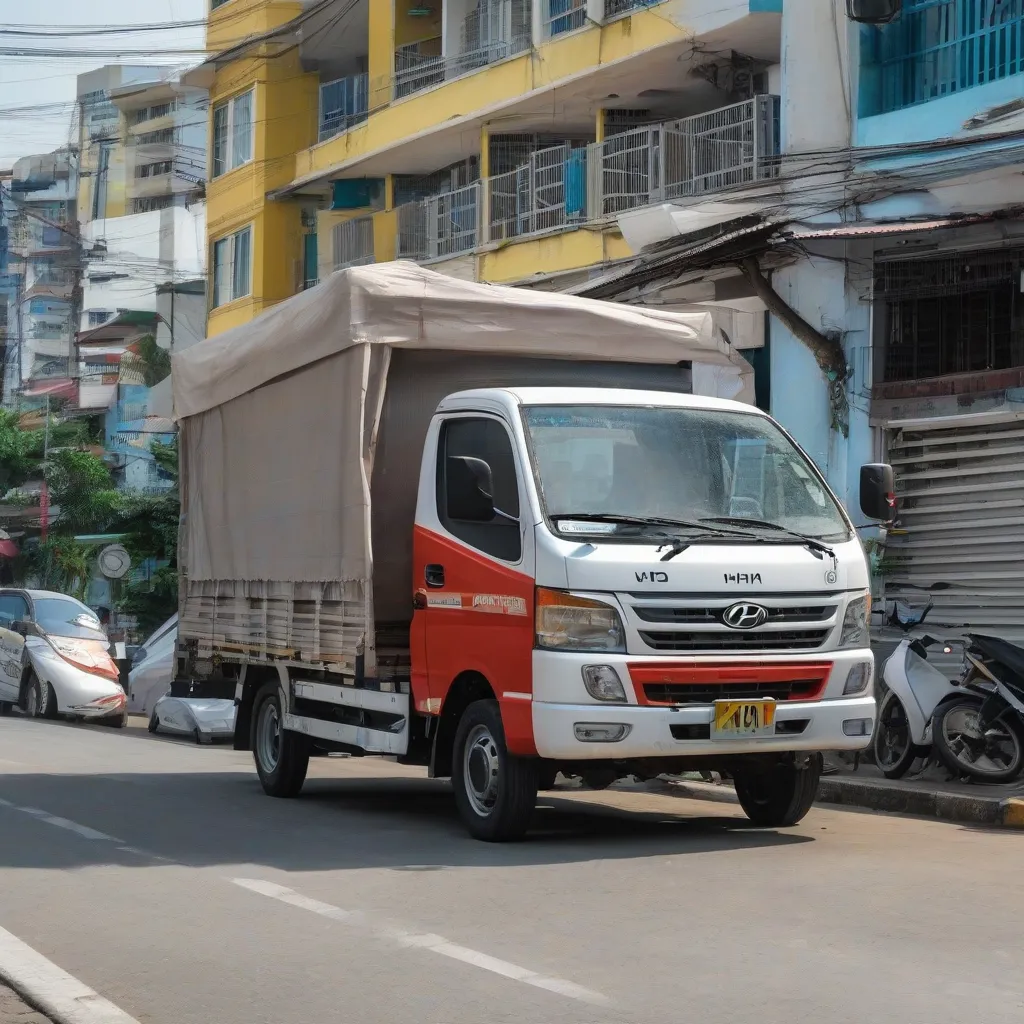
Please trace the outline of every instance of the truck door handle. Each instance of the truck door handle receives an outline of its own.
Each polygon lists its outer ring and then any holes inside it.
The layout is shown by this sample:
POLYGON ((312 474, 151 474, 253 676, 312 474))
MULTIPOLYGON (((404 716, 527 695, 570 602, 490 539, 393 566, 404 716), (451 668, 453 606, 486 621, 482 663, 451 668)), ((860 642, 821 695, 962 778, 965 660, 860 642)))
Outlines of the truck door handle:
POLYGON ((444 566, 437 564, 428 564, 425 568, 425 580, 428 587, 435 588, 442 588, 445 584, 445 577, 444 566))

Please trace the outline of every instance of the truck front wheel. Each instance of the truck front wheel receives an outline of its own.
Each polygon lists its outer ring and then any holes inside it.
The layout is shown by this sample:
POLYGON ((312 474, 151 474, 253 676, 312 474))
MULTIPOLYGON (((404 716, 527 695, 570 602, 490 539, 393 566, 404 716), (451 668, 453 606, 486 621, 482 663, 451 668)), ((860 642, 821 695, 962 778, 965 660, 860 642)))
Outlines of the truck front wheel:
POLYGON ((488 842, 503 842, 522 838, 528 828, 536 803, 538 788, 538 761, 511 755, 507 750, 498 702, 493 700, 482 700, 470 704, 463 714, 456 731, 453 754, 452 777, 456 803, 463 822, 474 837, 488 842))
POLYGON ((302 788, 307 772, 310 753, 307 738, 284 729, 279 686, 274 682, 268 682, 258 692, 254 702, 252 719, 251 746, 258 775, 264 791, 270 796, 287 798, 296 796, 302 788))
POLYGON ((807 814, 816 798, 821 771, 821 755, 813 754, 802 764, 792 762, 780 763, 770 767, 759 767, 735 773, 735 788, 741 807, 755 826, 767 828, 791 827, 800 822, 807 814))

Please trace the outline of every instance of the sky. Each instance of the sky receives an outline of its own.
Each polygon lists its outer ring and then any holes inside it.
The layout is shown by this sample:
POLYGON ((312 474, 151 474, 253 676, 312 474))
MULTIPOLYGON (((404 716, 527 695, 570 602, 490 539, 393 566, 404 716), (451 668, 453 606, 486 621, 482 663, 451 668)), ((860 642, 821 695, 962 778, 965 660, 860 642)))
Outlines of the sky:
POLYGON ((109 64, 168 64, 179 67, 200 62, 203 54, 173 53, 173 49, 198 50, 203 46, 204 29, 197 27, 129 34, 35 37, 10 35, 10 30, 60 32, 73 26, 117 26, 202 20, 208 9, 209 0, 0 0, 0 169, 9 168, 19 157, 49 151, 69 142, 78 74, 109 64), (87 56, 9 56, 6 51, 11 47, 86 51, 87 56))

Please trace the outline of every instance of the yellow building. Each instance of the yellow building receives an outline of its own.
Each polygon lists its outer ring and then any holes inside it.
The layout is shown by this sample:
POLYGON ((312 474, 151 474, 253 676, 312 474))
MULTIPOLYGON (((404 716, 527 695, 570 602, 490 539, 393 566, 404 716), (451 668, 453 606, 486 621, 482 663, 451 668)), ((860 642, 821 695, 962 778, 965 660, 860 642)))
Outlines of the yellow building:
POLYGON ((714 195, 774 175, 779 143, 777 81, 782 0, 297 0, 215 0, 208 22, 208 48, 216 54, 187 80, 210 90, 210 166, 208 235, 211 288, 210 335, 229 329, 340 267, 399 258, 418 259, 452 275, 496 282, 565 287, 632 253, 617 222, 623 211, 656 210, 674 199, 714 195))

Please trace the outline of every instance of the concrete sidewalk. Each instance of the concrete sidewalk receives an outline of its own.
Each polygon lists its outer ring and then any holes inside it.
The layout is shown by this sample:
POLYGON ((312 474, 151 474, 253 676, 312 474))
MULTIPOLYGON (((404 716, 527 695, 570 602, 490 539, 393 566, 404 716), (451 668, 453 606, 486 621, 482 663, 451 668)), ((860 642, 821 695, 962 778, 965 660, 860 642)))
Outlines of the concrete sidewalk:
MULTIPOLYGON (((874 765, 862 764, 857 770, 845 769, 822 777, 819 788, 818 804, 831 804, 927 817, 965 824, 1024 829, 1024 782, 995 786, 949 781, 944 769, 932 766, 915 776, 907 776, 900 780, 887 780, 874 765)), ((660 791, 688 798, 736 804, 737 798, 732 783, 707 783, 694 776, 665 777, 647 785, 660 791)))
POLYGON ((50 1019, 32 1008, 27 1004, 12 990, 0 981, 0 1024, 51 1024, 50 1019))

